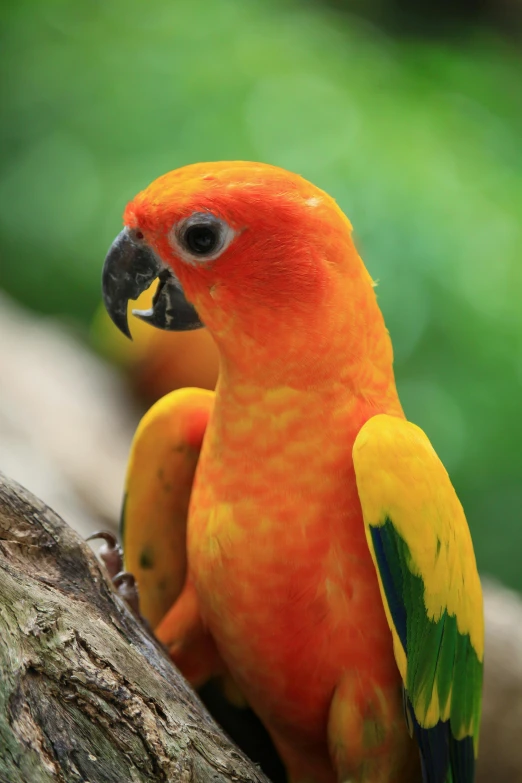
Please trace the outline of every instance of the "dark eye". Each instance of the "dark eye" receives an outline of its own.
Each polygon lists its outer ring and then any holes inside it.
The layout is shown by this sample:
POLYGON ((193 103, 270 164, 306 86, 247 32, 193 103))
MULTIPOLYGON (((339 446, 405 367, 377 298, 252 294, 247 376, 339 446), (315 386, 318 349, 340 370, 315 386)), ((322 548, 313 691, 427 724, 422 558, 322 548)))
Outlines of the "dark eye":
POLYGON ((211 254, 219 247, 219 230, 217 227, 203 224, 188 227, 184 233, 183 239, 188 251, 195 255, 203 256, 211 254))
POLYGON ((225 221, 210 213, 193 213, 193 214, 174 227, 173 241, 177 241, 178 245, 188 254, 196 259, 215 259, 225 248, 233 238, 235 233, 225 221))

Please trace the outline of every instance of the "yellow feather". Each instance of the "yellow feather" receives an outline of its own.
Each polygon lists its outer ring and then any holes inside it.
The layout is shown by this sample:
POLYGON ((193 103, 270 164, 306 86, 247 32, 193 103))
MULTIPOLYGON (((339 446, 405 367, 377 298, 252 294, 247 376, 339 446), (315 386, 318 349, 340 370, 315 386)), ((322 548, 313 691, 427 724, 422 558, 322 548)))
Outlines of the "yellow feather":
POLYGON ((402 419, 386 415, 376 415, 363 426, 354 444, 353 455, 359 493, 366 525, 383 525, 388 517, 409 548, 411 555, 411 571, 423 579, 425 590, 424 598, 429 618, 436 622, 445 611, 456 617, 459 633, 469 635, 479 661, 483 661, 484 645, 484 623, 482 607, 482 594, 471 537, 464 513, 447 473, 425 434, 419 427, 402 419))

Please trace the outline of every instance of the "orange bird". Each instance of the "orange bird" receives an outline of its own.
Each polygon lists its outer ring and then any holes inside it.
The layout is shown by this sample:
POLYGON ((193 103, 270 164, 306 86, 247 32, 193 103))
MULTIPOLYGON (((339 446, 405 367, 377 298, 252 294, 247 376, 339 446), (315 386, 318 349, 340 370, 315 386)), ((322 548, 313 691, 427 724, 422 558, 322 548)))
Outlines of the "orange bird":
POLYGON ((191 165, 158 178, 126 207, 125 226, 108 253, 103 272, 104 303, 117 326, 128 335, 127 304, 159 277, 152 308, 134 314, 161 329, 186 330, 205 324, 219 349, 220 369, 216 393, 189 388, 167 395, 146 414, 135 436, 127 477, 123 538, 126 567, 138 577, 144 613, 182 671, 196 685, 218 674, 243 695, 269 730, 293 783, 403 783, 423 779, 427 783, 472 783, 480 717, 483 647, 482 595, 470 535, 464 514, 447 474, 423 432, 404 418, 392 371, 392 348, 370 277, 353 244, 350 223, 331 197, 300 177, 267 165, 239 162, 191 165))

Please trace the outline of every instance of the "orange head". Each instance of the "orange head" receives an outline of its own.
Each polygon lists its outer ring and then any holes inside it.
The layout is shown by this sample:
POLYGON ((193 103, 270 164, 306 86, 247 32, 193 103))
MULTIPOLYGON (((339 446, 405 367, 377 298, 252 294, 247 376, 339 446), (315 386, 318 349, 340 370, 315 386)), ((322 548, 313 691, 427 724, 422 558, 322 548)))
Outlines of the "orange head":
MULTIPOLYGON (((125 228, 111 248, 104 269, 104 301, 119 328, 127 331, 126 304, 157 277, 161 280, 152 310, 136 314, 160 328, 180 329, 195 328, 204 322, 219 346, 224 371, 247 373, 264 378, 267 383, 320 381, 327 376, 345 376, 350 366, 372 358, 374 343, 388 340, 369 276, 351 240, 351 224, 330 196, 302 178, 272 165, 243 162, 219 162, 186 166, 158 178, 127 205, 124 218, 125 228)), ((384 359, 391 369, 391 350, 388 346, 384 359)))

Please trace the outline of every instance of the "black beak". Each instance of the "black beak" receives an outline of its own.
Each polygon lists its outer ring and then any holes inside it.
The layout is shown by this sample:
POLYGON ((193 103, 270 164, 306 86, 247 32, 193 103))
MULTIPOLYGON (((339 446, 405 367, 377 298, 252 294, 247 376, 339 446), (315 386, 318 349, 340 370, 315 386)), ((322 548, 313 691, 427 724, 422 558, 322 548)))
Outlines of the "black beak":
POLYGON ((159 277, 159 284, 154 297, 151 309, 144 311, 134 310, 133 314, 142 320, 160 329, 176 331, 184 331, 196 329, 203 326, 194 307, 186 300, 181 285, 171 269, 161 261, 151 248, 135 236, 132 230, 125 228, 113 242, 106 257, 102 274, 102 290, 103 300, 108 313, 115 324, 126 336, 131 337, 127 317, 128 301, 137 299, 141 293, 147 289, 155 279, 159 277))

